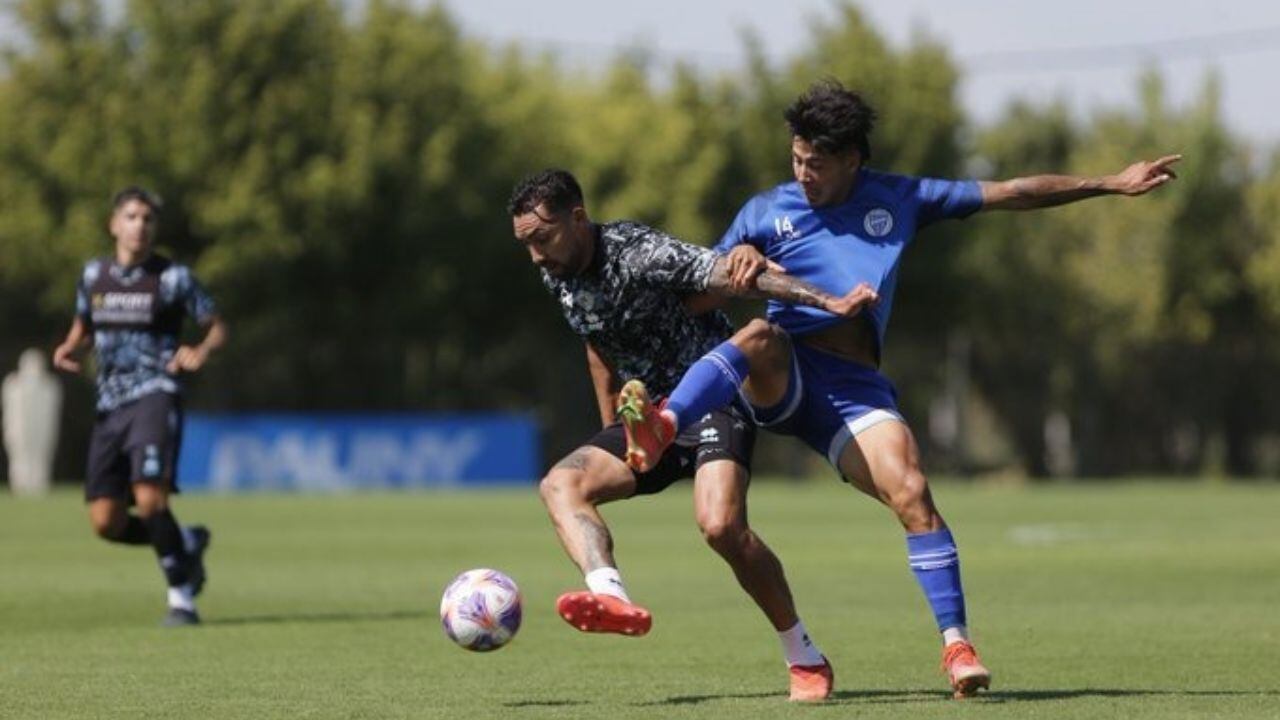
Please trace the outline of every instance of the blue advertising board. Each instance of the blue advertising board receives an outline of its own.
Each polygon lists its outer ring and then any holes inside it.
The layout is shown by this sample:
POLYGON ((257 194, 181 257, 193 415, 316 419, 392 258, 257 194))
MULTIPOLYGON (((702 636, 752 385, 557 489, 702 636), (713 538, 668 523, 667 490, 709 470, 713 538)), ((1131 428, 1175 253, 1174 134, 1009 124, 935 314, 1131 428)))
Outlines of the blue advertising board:
POLYGON ((223 492, 254 491, 336 491, 356 489, 451 487, 531 483, 540 470, 536 423, 530 415, 287 415, 283 414, 209 415, 192 413, 187 417, 178 469, 178 481, 184 490, 223 492))

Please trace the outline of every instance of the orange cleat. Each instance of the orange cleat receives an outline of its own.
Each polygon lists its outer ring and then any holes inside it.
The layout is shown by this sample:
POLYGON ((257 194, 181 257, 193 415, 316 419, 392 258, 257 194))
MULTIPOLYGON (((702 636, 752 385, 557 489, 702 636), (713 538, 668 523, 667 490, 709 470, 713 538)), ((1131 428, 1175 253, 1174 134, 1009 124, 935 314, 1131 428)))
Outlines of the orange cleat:
POLYGON ((790 675, 790 693, 789 700, 793 702, 822 702, 831 696, 833 685, 833 669, 828 660, 823 656, 823 664, 814 666, 801 666, 797 665, 789 667, 790 675))
POLYGON ((650 631, 652 623, 651 614, 646 609, 610 595, 592 593, 585 590, 562 594, 557 601, 557 613, 568 623, 583 632, 613 633, 631 636, 642 636, 650 631))
POLYGON ((942 668, 948 675, 956 700, 974 696, 980 688, 990 689, 991 673, 980 661, 972 644, 963 640, 948 644, 943 650, 942 668))
POLYGON ((652 402, 643 382, 633 378, 625 384, 619 393, 617 413, 624 425, 627 443, 626 463, 636 472, 647 472, 656 465, 676 435, 675 423, 669 414, 665 414, 652 402))

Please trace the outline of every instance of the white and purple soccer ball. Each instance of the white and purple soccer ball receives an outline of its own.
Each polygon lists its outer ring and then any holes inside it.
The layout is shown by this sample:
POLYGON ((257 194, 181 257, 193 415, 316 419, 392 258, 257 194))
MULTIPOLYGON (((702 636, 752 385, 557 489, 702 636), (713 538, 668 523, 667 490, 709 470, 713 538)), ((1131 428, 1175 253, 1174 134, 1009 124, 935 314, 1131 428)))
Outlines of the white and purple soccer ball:
POLYGON ((445 589, 441 603, 440 612, 443 629, 447 636, 464 649, 481 652, 494 650, 502 647, 512 639, 520 627, 522 616, 522 599, 518 586, 510 577, 496 570, 481 568, 466 571, 457 576, 445 589))

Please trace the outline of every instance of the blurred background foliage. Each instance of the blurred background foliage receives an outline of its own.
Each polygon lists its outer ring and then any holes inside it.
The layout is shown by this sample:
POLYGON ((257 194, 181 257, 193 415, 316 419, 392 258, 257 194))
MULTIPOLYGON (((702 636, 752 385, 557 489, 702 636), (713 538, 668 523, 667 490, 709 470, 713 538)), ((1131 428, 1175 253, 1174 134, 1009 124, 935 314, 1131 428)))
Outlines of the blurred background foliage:
MULTIPOLYGON (((592 432, 597 421, 582 352, 512 236, 504 202, 518 178, 549 165, 568 167, 582 180, 595 219, 640 219, 701 245, 713 243, 749 195, 790 178, 783 108, 814 79, 830 76, 864 92, 881 114, 871 165, 897 173, 995 178, 1042 172, 1102 174, 1170 152, 1184 153, 1180 181, 1142 200, 1104 199, 1037 213, 991 214, 926 230, 906 256, 885 360, 933 469, 962 474, 1004 472, 1035 477, 1147 473, 1276 476, 1280 463, 1280 158, 1234 137, 1222 122, 1212 79, 1191 107, 1169 107, 1156 74, 1137 79, 1138 109, 1074 117, 1065 106, 1010 105, 990 127, 968 121, 956 100, 960 70, 946 48, 926 35, 895 48, 848 2, 811 23, 809 51, 780 64, 766 61, 758 37, 743 36, 750 60, 737 72, 706 75, 686 66, 661 67, 641 48, 621 52, 603 68, 568 67, 546 53, 483 44, 464 35, 446 8, 373 0, 355 9, 327 0, 128 0, 117 18, 93 0, 18 0, 4 10, 20 31, 0 57, 0 367, 11 368, 23 347, 53 348, 71 320, 75 277, 84 259, 111 250, 105 226, 112 191, 134 182, 164 196, 161 250, 192 266, 217 297, 233 340, 190 388, 189 407, 206 411, 427 410, 533 409, 542 420, 551 459, 592 432)), ((92 415, 92 387, 87 381, 70 382, 58 475, 78 478, 92 415)), ((813 469, 799 443, 769 441, 761 461, 766 469, 813 469)))

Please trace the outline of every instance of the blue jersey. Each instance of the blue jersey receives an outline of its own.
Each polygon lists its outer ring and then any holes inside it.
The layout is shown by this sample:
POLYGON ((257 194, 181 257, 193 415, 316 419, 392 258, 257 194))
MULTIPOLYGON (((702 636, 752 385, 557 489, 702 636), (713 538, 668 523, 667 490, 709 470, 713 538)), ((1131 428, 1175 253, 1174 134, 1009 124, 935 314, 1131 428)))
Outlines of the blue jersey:
MULTIPOLYGON (((891 311, 901 254, 918 230, 939 219, 967 217, 982 207, 981 190, 976 180, 957 181, 886 174, 862 168, 858 174, 853 191, 842 204, 820 208, 811 208, 798 182, 785 183, 749 199, 715 249, 724 254, 740 243, 750 243, 769 259, 783 266, 791 276, 808 282, 836 296, 843 296, 861 282, 868 282, 880 295, 880 303, 869 313, 881 347, 891 311)), ((768 318, 797 337, 837 324, 844 319, 820 309, 768 301, 768 318)))

